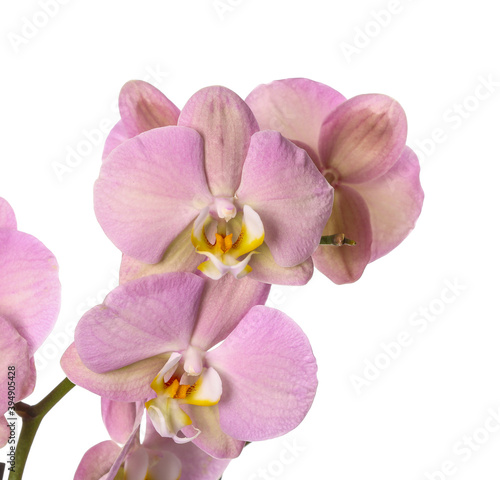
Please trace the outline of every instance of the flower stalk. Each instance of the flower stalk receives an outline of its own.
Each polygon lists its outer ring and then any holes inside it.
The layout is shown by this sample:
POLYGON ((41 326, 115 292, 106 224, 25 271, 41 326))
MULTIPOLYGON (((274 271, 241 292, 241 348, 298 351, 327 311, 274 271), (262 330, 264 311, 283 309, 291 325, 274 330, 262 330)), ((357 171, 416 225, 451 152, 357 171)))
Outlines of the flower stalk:
POLYGON ((8 477, 9 480, 21 480, 29 453, 34 439, 38 429, 44 417, 75 385, 67 378, 66 378, 57 386, 42 400, 37 404, 32 406, 28 405, 23 402, 16 403, 16 412, 23 420, 21 432, 15 454, 15 467, 8 477))

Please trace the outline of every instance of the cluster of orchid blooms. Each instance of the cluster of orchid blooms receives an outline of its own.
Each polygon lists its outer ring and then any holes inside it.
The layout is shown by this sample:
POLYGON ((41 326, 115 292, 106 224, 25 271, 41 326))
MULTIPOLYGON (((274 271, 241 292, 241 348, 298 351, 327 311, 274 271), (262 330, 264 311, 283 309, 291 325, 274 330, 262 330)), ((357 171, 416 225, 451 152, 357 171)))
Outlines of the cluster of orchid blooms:
MULTIPOLYGON (((107 137, 101 170, 94 189, 95 214, 106 235, 123 252, 119 286, 100 304, 83 315, 75 332, 75 341, 62 356, 61 365, 70 381, 102 397, 102 417, 112 439, 95 445, 84 455, 75 475, 75 480, 218 480, 231 460, 239 455, 247 442, 270 439, 291 431, 302 421, 311 406, 317 389, 316 362, 307 337, 294 321, 280 311, 264 306, 272 284, 303 285, 310 280, 315 267, 337 284, 356 282, 367 265, 395 248, 413 228, 421 210, 423 198, 416 155, 405 145, 407 129, 405 114, 396 100, 380 94, 360 95, 348 100, 330 87, 307 79, 286 79, 257 87, 245 101, 226 87, 207 87, 194 94, 181 111, 151 84, 133 80, 123 87, 119 100, 121 119, 107 137), (145 415, 146 435, 141 443, 139 429, 145 415)), ((35 385, 34 353, 53 328, 59 310, 60 288, 55 257, 34 237, 18 231, 12 208, 3 198, 0 202, 0 346, 1 382, 0 414, 7 412, 7 368, 16 366, 16 402, 31 394, 35 385)), ((0 424, 0 446, 6 445, 9 430, 4 418, 0 424)))

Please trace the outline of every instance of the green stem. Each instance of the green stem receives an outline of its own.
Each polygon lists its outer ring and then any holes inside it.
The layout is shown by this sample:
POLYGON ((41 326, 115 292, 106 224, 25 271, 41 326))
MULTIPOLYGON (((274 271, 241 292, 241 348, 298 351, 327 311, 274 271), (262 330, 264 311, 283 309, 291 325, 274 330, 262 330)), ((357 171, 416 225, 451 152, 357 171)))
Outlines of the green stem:
POLYGON ((21 480, 29 453, 34 439, 38 429, 44 417, 75 385, 68 379, 66 378, 56 387, 42 400, 37 404, 33 406, 28 405, 22 402, 16 403, 16 412, 23 420, 21 432, 15 454, 15 464, 14 471, 11 472, 7 480, 21 480))
POLYGON ((320 245, 326 245, 341 246, 345 245, 352 246, 356 245, 356 241, 346 238, 343 233, 337 233, 337 234, 322 236, 320 240, 320 245))

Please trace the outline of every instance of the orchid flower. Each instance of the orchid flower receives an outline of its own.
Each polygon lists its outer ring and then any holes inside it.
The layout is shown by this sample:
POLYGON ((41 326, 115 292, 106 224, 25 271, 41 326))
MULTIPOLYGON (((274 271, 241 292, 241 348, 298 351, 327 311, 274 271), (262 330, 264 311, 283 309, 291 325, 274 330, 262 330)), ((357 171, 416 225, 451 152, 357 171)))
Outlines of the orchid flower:
POLYGON ((379 94, 360 95, 348 100, 330 87, 307 79, 286 79, 259 86, 246 99, 262 129, 272 128, 308 151, 315 164, 335 190, 334 204, 323 235, 343 233, 357 244, 352 248, 346 246, 339 248, 321 245, 313 256, 315 266, 337 284, 353 282, 360 278, 367 264, 386 254, 399 245, 414 227, 423 203, 423 193, 419 180, 419 164, 415 153, 405 145, 407 130, 406 117, 400 105, 391 98, 379 94))
POLYGON ((4 199, 0 197, 0 329, 2 333, 0 337, 0 369, 3 373, 0 379, 0 435, 0 447, 4 446, 9 438, 10 430, 3 415, 8 409, 9 405, 8 401, 17 402, 31 394, 35 386, 36 374, 33 356, 35 352, 51 331, 55 323, 60 308, 60 287, 57 262, 52 254, 40 241, 28 234, 18 231, 15 215, 11 207, 4 199), (8 392, 12 392, 14 396, 8 396, 8 392))
POLYGON ((264 283, 305 284, 311 276, 313 269, 311 256, 318 246, 322 231, 331 211, 333 192, 305 151, 273 131, 260 131, 254 116, 244 101, 233 92, 223 87, 206 87, 192 96, 178 116, 172 104, 156 91, 138 82, 126 85, 120 97, 122 119, 113 130, 107 145, 101 171, 94 190, 95 209, 98 220, 108 237, 124 253, 126 262, 156 265, 155 274, 175 269, 189 271, 196 267, 208 277, 216 280, 227 274, 239 279, 250 273, 253 279, 264 283))
POLYGON ((197 447, 190 444, 178 445, 170 439, 161 438, 148 421, 144 443, 140 444, 138 428, 133 431, 130 440, 122 448, 114 441, 108 440, 95 445, 85 453, 77 469, 74 480, 218 480, 228 465, 229 460, 218 460, 208 455, 197 447))
POLYGON ((114 401, 145 403, 149 417, 159 434, 181 443, 191 441, 210 455, 219 458, 233 458, 239 455, 246 441, 264 440, 287 433, 300 423, 311 406, 317 386, 316 363, 306 336, 292 320, 279 311, 258 305, 250 308, 235 303, 229 311, 223 308, 225 301, 224 293, 208 289, 209 281, 189 273, 169 273, 149 276, 128 282, 118 287, 109 294, 102 305, 93 308, 82 317, 75 332, 75 343, 68 348, 61 361, 63 369, 73 382, 97 394, 114 401))

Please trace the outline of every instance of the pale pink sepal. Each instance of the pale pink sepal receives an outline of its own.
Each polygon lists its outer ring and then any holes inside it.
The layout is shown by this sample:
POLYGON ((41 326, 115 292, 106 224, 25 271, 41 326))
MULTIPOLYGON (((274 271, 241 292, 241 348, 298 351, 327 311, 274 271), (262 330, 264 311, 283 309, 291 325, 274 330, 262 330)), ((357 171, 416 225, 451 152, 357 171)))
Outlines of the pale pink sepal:
POLYGON ((339 105, 325 120, 321 128, 319 144, 319 155, 320 169, 324 175, 331 169, 336 176, 341 183, 360 183, 372 180, 383 174, 393 166, 400 156, 405 145, 407 132, 407 123, 405 114, 398 102, 388 96, 379 94, 364 94, 352 98, 339 105))
POLYGON ((274 81, 268 84, 260 85, 250 93, 246 100, 257 119, 261 130, 274 130, 278 131, 287 138, 298 144, 307 144, 317 155, 320 128, 323 122, 332 110, 345 101, 345 97, 334 89, 321 83, 304 78, 292 78, 274 81))
POLYGON ((363 198, 368 206, 373 237, 370 262, 379 258, 391 251, 405 239, 414 227, 422 209, 424 194, 419 178, 420 167, 417 156, 409 147, 405 147, 401 156, 391 169, 380 177, 370 182, 352 185, 363 198))
POLYGON ((126 140, 148 130, 164 126, 175 125, 177 121, 180 111, 167 97, 152 85, 146 82, 138 80, 128 81, 122 88, 119 97, 119 107, 121 116, 121 120, 114 126, 107 138, 104 149, 103 158, 106 158, 109 153, 117 146, 126 140))
POLYGON ((59 312, 61 288, 58 276, 58 264, 52 253, 36 238, 28 234, 11 229, 0 229, 0 315, 11 324, 28 343, 31 355, 41 345, 53 328, 59 312))
POLYGON ((249 107, 237 94, 222 86, 215 86, 202 89, 193 95, 182 110, 178 120, 178 124, 192 128, 199 132, 204 139, 205 157, 205 167, 209 186, 213 196, 233 196, 240 183, 242 167, 249 147, 251 136, 259 130, 257 122, 249 107))

